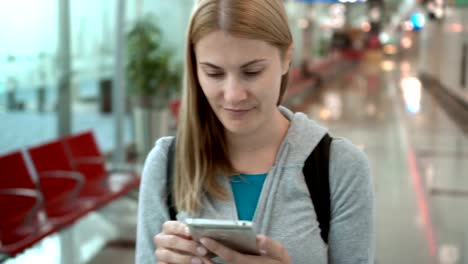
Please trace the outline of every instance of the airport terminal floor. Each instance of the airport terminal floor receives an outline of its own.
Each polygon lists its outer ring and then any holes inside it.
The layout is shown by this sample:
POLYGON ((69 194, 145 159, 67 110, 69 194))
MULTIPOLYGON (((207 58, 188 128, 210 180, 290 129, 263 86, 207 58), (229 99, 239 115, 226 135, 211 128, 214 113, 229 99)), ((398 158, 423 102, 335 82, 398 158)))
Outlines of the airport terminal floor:
POLYGON ((404 60, 393 64, 386 72, 376 65, 362 63, 359 68, 350 72, 325 89, 320 102, 303 105, 300 109, 329 127, 333 135, 347 137, 363 149, 370 158, 376 191, 377 225, 377 252, 376 263, 466 263, 467 217, 465 213, 468 208, 466 200, 468 194, 466 172, 468 168, 468 137, 446 112, 441 104, 423 87, 414 94, 406 89, 414 89, 418 80, 418 65, 404 60), (409 82, 409 87, 404 86, 409 82))
MULTIPOLYGON (((402 58, 378 59, 368 57, 316 91, 291 104, 294 110, 303 112, 329 128, 332 136, 348 138, 366 153, 370 160, 376 193, 377 222, 376 263, 468 263, 468 238, 466 224, 468 220, 468 177, 468 138, 462 127, 447 113, 444 105, 418 79, 418 65, 414 60, 402 58)), ((137 190, 122 198, 98 211, 90 214, 68 228, 48 237, 14 258, 5 258, 4 264, 21 263, 133 263, 137 202, 137 190)))

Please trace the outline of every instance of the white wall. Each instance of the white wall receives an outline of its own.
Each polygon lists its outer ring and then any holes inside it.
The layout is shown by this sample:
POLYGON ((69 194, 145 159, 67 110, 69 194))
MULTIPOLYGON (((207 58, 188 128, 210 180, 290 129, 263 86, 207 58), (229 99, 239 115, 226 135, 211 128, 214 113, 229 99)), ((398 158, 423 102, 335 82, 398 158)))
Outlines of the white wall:
MULTIPOLYGON (((428 73, 437 78, 445 85, 450 88, 461 90, 460 84, 461 72, 462 48, 464 43, 468 44, 468 9, 464 8, 455 8, 451 7, 447 9, 448 13, 446 19, 440 22, 429 21, 426 27, 422 33, 422 44, 420 56, 421 62, 421 71, 428 73), (462 27, 462 31, 458 32, 453 29, 457 29, 458 25, 462 27)), ((468 86, 463 91, 468 94, 468 86)))

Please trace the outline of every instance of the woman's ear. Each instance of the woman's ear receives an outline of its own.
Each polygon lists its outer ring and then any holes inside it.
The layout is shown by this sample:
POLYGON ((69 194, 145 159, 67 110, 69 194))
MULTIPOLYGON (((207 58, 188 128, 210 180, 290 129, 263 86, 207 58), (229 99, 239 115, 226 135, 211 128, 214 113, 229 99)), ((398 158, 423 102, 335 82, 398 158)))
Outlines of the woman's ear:
POLYGON ((292 62, 292 59, 294 51, 294 45, 295 44, 291 43, 286 52, 282 65, 282 75, 286 74, 289 70, 292 62))

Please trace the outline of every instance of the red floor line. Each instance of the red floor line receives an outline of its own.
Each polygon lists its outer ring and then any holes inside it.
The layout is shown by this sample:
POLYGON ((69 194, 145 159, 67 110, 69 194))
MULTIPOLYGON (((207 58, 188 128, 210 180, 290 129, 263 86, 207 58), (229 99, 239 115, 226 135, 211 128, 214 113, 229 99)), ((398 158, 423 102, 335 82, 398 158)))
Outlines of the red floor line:
POLYGON ((413 148, 409 147, 407 156, 409 168, 413 186, 417 199, 417 203, 419 210, 420 215, 423 222, 424 233, 425 235, 431 257, 435 257, 437 254, 437 242, 435 234, 433 225, 431 219, 427 198, 424 191, 421 175, 418 168, 417 163, 416 157, 413 148))

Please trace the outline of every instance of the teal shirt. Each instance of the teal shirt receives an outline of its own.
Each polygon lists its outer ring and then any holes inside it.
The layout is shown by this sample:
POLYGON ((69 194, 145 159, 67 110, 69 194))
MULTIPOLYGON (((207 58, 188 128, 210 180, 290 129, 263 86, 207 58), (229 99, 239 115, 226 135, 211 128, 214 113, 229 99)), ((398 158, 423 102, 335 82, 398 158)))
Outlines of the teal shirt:
POLYGON ((232 177, 230 181, 238 214, 238 220, 252 221, 257 207, 258 202, 263 186, 267 173, 262 174, 242 174, 232 177))

